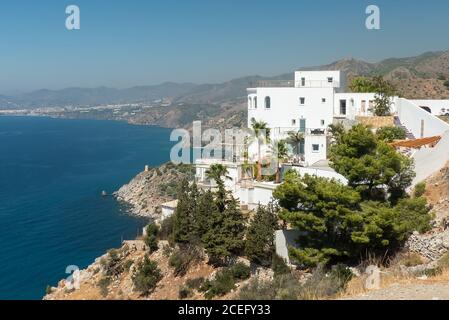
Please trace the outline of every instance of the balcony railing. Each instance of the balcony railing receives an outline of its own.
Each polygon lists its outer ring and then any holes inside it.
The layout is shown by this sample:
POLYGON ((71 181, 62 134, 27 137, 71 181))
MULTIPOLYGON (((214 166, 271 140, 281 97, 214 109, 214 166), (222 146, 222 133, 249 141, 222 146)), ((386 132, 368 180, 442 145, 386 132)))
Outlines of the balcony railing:
POLYGON ((316 80, 308 80, 304 81, 298 80, 299 81, 291 80, 259 80, 250 83, 250 88, 271 88, 286 87, 309 88, 336 88, 340 87, 340 83, 338 81, 316 80))
POLYGON ((316 135, 314 136, 321 135, 326 135, 328 131, 324 128, 309 128, 301 129, 298 127, 274 127, 276 128, 271 128, 271 133, 273 137, 286 136, 291 132, 297 133, 298 132, 302 133, 305 135, 316 135))
POLYGON ((295 81, 293 80, 258 80, 260 81, 255 81, 250 83, 251 88, 256 88, 275 87, 294 87, 295 85, 295 81))

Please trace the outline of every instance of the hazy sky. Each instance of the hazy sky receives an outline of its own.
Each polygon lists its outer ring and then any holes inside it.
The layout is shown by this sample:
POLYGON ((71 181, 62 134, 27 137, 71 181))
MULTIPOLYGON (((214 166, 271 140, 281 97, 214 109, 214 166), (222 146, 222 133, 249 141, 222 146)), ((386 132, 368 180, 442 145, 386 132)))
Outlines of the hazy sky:
POLYGON ((126 0, 39 0, 0 0, 0 93, 32 90, 42 88, 57 89, 70 86, 92 87, 97 86, 127 87, 136 85, 153 84, 169 81, 202 83, 219 82, 246 75, 273 75, 292 71, 298 67, 329 63, 344 57, 353 57, 375 62, 384 58, 416 55, 424 52, 449 49, 449 18, 449 0, 422 1, 414 0, 240 0, 126 0), (368 4, 377 4, 381 10, 381 30, 371 32, 365 28, 365 10, 368 4), (81 12, 81 30, 69 31, 65 29, 65 7, 71 4, 79 5, 81 12))

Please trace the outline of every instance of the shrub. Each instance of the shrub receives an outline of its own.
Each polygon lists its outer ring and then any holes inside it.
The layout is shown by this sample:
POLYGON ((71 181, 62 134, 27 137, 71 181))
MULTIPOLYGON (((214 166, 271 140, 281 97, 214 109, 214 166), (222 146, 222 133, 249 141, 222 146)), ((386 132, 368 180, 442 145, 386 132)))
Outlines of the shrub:
POLYGON ((395 140, 402 140, 406 139, 406 132, 403 128, 399 127, 382 127, 377 130, 376 134, 379 139, 388 142, 392 142, 395 140))
POLYGON ((191 265, 197 262, 201 259, 201 254, 198 248, 191 246, 186 246, 188 247, 181 248, 173 252, 169 260, 169 265, 174 268, 174 272, 175 276, 182 276, 186 274, 189 269, 191 265))
POLYGON ((448 89, 449 89, 449 80, 447 80, 444 82, 444 86, 448 89))
POLYGON ((291 271, 289 267, 287 265, 284 259, 279 256, 280 255, 274 254, 272 258, 272 262, 271 269, 273 270, 274 274, 274 276, 277 276, 290 273, 291 271))
POLYGON ((428 277, 434 277, 439 275, 442 274, 443 271, 441 267, 434 267, 436 268, 427 269, 424 271, 424 275, 428 277))
POLYGON ((181 287, 178 294, 180 300, 185 299, 186 299, 192 296, 193 294, 192 290, 189 288, 185 286, 184 286, 182 287, 181 287))
POLYGON ((210 281, 209 285, 209 290, 205 294, 205 299, 211 299, 216 296, 222 296, 228 293, 234 289, 236 281, 229 269, 225 269, 217 273, 214 280, 210 281))
POLYGON ((246 265, 243 263, 239 262, 230 267, 229 269, 232 275, 235 279, 242 280, 248 279, 250 276, 250 267, 246 265))
POLYGON ((100 294, 104 297, 106 297, 108 294, 108 288, 111 282, 111 278, 109 277, 104 277, 99 280, 98 284, 97 284, 100 289, 100 294))
POLYGON ((119 250, 115 249, 111 249, 108 253, 107 257, 101 259, 100 263, 103 267, 107 276, 116 276, 122 273, 123 271, 123 267, 121 263, 120 252, 119 250))
POLYGON ((272 280, 266 281, 262 281, 257 278, 250 280, 250 282, 241 289, 239 293, 239 299, 244 300, 295 300, 299 299, 301 290, 301 285, 296 277, 295 277, 290 273, 286 274, 280 275, 272 280))
POLYGON ((397 256, 397 264, 406 266, 407 267, 411 267, 415 266, 422 265, 424 262, 422 258, 419 254, 412 252, 408 252, 410 253, 401 254, 397 256))
POLYGON ((449 268, 449 252, 446 252, 438 261, 438 267, 445 269, 449 268))
POLYGON ((426 182, 421 182, 417 184, 414 189, 414 197, 418 198, 422 196, 423 196, 426 191, 426 182))
POLYGON ((162 240, 166 240, 170 242, 173 242, 173 216, 170 216, 162 221, 161 224, 160 229, 158 234, 158 238, 162 240))
POLYGON ((159 228, 157 225, 153 224, 149 224, 146 228, 146 235, 144 239, 145 243, 148 247, 151 253, 152 253, 158 250, 158 245, 157 236, 159 232, 159 228))
POLYGON ((201 288, 205 281, 204 277, 197 277, 199 278, 188 279, 186 282, 186 286, 191 289, 199 290, 201 288))
POLYGON ((351 279, 353 275, 351 271, 345 266, 340 264, 335 266, 328 275, 322 265, 321 265, 316 268, 312 275, 304 284, 300 293, 300 298, 308 300, 321 299, 330 297, 334 296, 341 291, 344 290, 347 284, 351 279))
POLYGON ((135 289, 139 292, 144 295, 148 295, 155 289, 158 282, 162 279, 162 275, 160 270, 158 267, 156 262, 150 260, 148 256, 146 255, 141 263, 138 264, 136 271, 132 278, 135 289))

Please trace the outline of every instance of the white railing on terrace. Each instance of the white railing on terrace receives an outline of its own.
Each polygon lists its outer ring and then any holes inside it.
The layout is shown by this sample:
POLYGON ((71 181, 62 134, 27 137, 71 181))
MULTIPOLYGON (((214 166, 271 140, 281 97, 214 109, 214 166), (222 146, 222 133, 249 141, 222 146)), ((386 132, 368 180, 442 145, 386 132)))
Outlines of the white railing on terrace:
POLYGON ((250 83, 250 88, 269 88, 286 87, 309 88, 336 88, 340 87, 340 83, 338 81, 334 81, 330 82, 326 80, 308 80, 304 81, 298 80, 300 81, 290 80, 259 80, 250 83))
POLYGON ((307 128, 304 130, 299 129, 301 128, 295 127, 274 127, 276 128, 271 128, 271 135, 275 137, 287 135, 291 132, 298 133, 302 133, 305 135, 326 135, 328 132, 328 130, 324 128, 307 128))

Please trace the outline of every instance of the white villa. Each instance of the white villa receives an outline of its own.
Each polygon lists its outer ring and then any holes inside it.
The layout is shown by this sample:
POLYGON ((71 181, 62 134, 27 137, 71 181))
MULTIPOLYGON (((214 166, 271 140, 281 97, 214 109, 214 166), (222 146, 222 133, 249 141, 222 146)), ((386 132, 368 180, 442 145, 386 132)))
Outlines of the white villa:
MULTIPOLYGON (((415 160, 416 179, 414 183, 420 182, 443 167, 449 159, 449 124, 437 117, 449 113, 449 100, 409 100, 397 97, 392 98, 391 117, 373 117, 371 111, 374 105, 375 93, 346 93, 342 90, 346 85, 346 81, 342 76, 340 71, 296 71, 294 81, 260 81, 254 86, 248 89, 248 128, 251 128, 252 120, 265 122, 270 129, 271 140, 276 141, 286 138, 290 132, 301 132, 304 138, 298 147, 299 152, 282 165, 282 170, 291 169, 308 174, 337 179, 346 184, 346 179, 329 167, 327 160, 327 152, 330 137, 328 133, 329 125, 338 121, 348 127, 359 122, 376 125, 377 120, 383 126, 401 126, 407 130, 407 142, 413 142, 407 153, 415 160), (422 138, 431 138, 434 143, 429 145, 428 140, 422 138)), ((196 176, 198 184, 203 187, 213 187, 214 182, 206 179, 206 171, 211 164, 219 162, 227 166, 231 179, 226 181, 226 186, 243 205, 251 209, 260 204, 268 204, 272 199, 272 193, 278 184, 274 182, 261 182, 249 177, 242 171, 243 159, 241 155, 226 160, 196 159, 196 176)), ((248 158, 253 164, 258 158, 258 145, 254 142, 248 146, 248 158)), ((261 149, 261 157, 269 156, 269 149, 261 149)))

